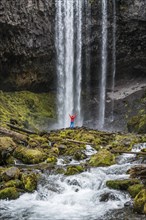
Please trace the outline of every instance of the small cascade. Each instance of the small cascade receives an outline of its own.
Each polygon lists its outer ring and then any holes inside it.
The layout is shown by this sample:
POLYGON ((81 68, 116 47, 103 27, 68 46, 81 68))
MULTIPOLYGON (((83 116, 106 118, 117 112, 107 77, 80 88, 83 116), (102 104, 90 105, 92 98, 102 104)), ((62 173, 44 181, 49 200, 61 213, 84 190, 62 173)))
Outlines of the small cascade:
POLYGON ((100 87, 100 91, 99 108, 99 127, 102 128, 103 128, 105 119, 105 109, 106 91, 106 87, 107 69, 107 33, 108 35, 107 28, 108 24, 107 17, 107 0, 102 0, 102 43, 101 60, 101 74, 100 87))
POLYGON ((70 1, 64 0, 56 0, 56 41, 57 63, 57 75, 58 83, 57 87, 58 89, 57 93, 58 119, 59 127, 69 127, 69 114, 77 113, 78 117, 78 123, 82 124, 81 113, 81 83, 82 79, 81 74, 82 70, 81 69, 81 65, 82 43, 82 1, 78 0, 68 0, 70 1))
POLYGON ((111 115, 111 122, 114 121, 114 96, 115 82, 116 66, 116 0, 114 0, 112 1, 113 5, 113 34, 112 32, 113 38, 113 46, 112 59, 112 63, 113 61, 112 66, 112 100, 111 115))
MULTIPOLYGON (((125 179, 130 178, 126 171, 130 168, 138 164, 138 160, 135 162, 135 155, 123 154, 118 157, 118 163, 108 167, 103 167, 91 168, 84 172, 77 175, 66 176, 62 174, 47 174, 47 172, 42 174, 42 179, 39 185, 37 190, 33 193, 26 193, 21 196, 18 199, 10 201, 8 200, 0 200, 0 207, 1 219, 7 219, 16 220, 25 219, 29 220, 36 219, 42 220, 46 219, 51 220, 69 220, 67 219, 76 220, 96 220, 94 219, 102 220, 113 219, 109 216, 109 212, 124 208, 124 204, 131 201, 129 194, 124 191, 115 190, 111 189, 106 186, 106 181, 110 180, 121 179, 125 179)), ((84 152, 88 158, 97 152, 91 146, 87 145, 84 152)), ((58 163, 59 166, 66 166, 74 163, 70 161, 67 164, 67 158, 62 159, 58 163)), ((138 144, 134 146, 133 151, 139 151, 144 148, 146 148, 146 144, 138 144)))

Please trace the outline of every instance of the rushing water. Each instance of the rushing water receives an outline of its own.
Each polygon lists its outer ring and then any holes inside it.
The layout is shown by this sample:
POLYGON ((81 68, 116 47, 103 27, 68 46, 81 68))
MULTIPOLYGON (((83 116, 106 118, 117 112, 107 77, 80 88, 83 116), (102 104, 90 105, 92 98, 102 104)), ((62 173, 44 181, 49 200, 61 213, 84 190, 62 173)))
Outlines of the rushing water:
MULTIPOLYGON (((91 5, 90 0, 85 0, 85 16, 84 14, 85 20, 85 32, 84 36, 86 44, 85 51, 85 64, 84 77, 84 81, 85 85, 84 85, 86 96, 85 98, 88 103, 90 99, 91 101, 91 93, 92 89, 90 83, 91 85, 91 78, 90 74, 91 66, 91 34, 91 24, 92 26, 91 19, 91 5)), ((90 106, 86 106, 88 114, 85 116, 89 119, 91 119, 91 113, 89 107, 90 106)))
POLYGON ((58 89, 58 96, 57 98, 58 102, 57 107, 58 105, 58 117, 59 127, 69 127, 69 114, 77 113, 77 125, 82 125, 81 110, 81 90, 82 72, 81 68, 82 48, 82 0, 56 0, 56 40, 57 62, 57 67, 58 89))
POLYGON ((103 128, 105 119, 105 108, 106 90, 106 86, 107 68, 107 24, 107 0, 102 0, 102 43, 101 60, 101 74, 100 91, 99 109, 99 127, 102 128, 103 128))
MULTIPOLYGON (((133 162, 135 157, 134 155, 125 154, 120 156, 118 160, 118 164, 109 167, 105 167, 93 168, 87 171, 80 174, 71 176, 57 175, 53 175, 43 174, 41 182, 38 187, 38 190, 31 194, 26 193, 16 200, 10 201, 0 201, 0 219, 3 220, 9 219, 10 220, 68 220, 106 220, 108 216, 106 216, 109 211, 116 210, 123 208, 126 202, 130 201, 130 198, 128 194, 124 192, 110 189, 106 187, 106 181, 108 180, 128 178, 129 177, 125 172, 136 163, 133 162)), ((88 145, 85 154, 89 156, 97 152, 88 145)), ((135 146, 134 152, 141 149, 146 147, 146 144, 135 146)), ((57 163, 61 164, 60 162, 57 163)))
POLYGON ((111 117, 111 121, 115 120, 114 119, 114 96, 115 82, 116 66, 116 0, 111 1, 113 2, 113 47, 112 60, 113 64, 112 69, 112 104, 111 117))

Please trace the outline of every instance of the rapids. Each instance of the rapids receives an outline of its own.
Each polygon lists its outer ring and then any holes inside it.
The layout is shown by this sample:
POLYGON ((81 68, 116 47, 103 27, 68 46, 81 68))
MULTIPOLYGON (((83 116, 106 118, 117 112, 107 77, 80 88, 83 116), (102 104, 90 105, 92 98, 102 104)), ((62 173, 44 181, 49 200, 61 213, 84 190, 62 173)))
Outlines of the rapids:
MULTIPOLYGON (((125 205, 128 201, 130 203, 131 199, 128 193, 121 191, 110 189, 106 186, 106 180, 122 179, 130 177, 125 172, 131 167, 139 163, 135 159, 135 155, 123 154, 117 160, 117 164, 107 167, 90 168, 89 170, 80 174, 71 176, 65 176, 61 174, 56 174, 58 175, 47 173, 47 172, 42 174, 42 178, 38 186, 38 190, 31 194, 30 193, 26 193, 21 196, 16 200, 9 201, 3 200, 0 201, 0 219, 4 220, 8 219, 13 220, 71 220, 103 220, 109 219, 109 213, 114 211, 123 209, 125 205)), ((86 154, 89 156, 97 152, 89 146, 86 147, 86 154)), ((134 146, 134 151, 138 151, 141 149, 146 147, 146 144, 140 144, 134 146)), ((61 166, 63 159, 58 162, 58 166, 61 166)), ((78 162, 74 161, 71 161, 72 164, 78 162)))

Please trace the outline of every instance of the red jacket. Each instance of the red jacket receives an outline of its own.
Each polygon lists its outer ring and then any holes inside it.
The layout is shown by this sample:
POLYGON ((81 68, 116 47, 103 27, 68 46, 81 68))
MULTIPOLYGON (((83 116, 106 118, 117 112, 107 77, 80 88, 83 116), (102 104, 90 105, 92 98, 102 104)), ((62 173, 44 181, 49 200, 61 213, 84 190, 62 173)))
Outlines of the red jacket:
POLYGON ((71 122, 75 122, 74 121, 76 117, 76 115, 71 115, 73 116, 69 115, 71 120, 71 122))

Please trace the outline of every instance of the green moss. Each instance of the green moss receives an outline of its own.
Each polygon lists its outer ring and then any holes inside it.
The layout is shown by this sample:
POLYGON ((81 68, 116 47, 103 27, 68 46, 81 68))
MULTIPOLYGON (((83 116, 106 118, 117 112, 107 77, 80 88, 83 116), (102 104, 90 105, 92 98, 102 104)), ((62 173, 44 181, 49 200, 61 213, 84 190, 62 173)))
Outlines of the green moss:
POLYGON ((5 124, 6 122, 10 122, 11 120, 17 124, 17 126, 19 126, 30 129, 40 129, 42 126, 44 130, 46 126, 47 127, 49 126, 47 125, 53 121, 51 120, 56 118, 55 107, 55 99, 53 94, 45 93, 43 93, 39 94, 26 91, 23 91, 19 92, 14 92, 8 93, 4 92, 0 92, 0 116, 2 124, 5 124))
POLYGON ((25 190, 27 190, 29 192, 34 192, 32 191, 36 190, 37 186, 38 176, 34 173, 27 174, 23 173, 22 176, 22 178, 21 178, 24 185, 25 190))
POLYGON ((106 182, 107 187, 114 189, 121 190, 127 190, 128 188, 129 187, 133 185, 141 183, 140 182, 140 181, 136 179, 127 179, 123 180, 110 180, 106 182))
POLYGON ((18 159, 19 159, 23 162, 27 164, 36 164, 44 161, 47 157, 47 155, 39 150, 37 149, 30 149, 23 147, 17 147, 14 153, 14 156, 18 159))
POLYGON ((10 160, 10 154, 14 149, 16 146, 16 145, 12 139, 13 138, 7 137, 0 137, 0 165, 7 164, 10 162, 14 163, 12 161, 11 159, 11 161, 7 159, 9 158, 10 160))
POLYGON ((127 151, 130 151, 132 148, 134 144, 139 143, 140 143, 140 137, 137 136, 133 134, 116 134, 114 138, 115 139, 111 141, 110 144, 111 148, 117 150, 123 150, 123 149, 127 151))
POLYGON ((48 163, 56 164, 55 163, 57 162, 57 158, 55 156, 51 156, 47 158, 46 161, 48 163))
POLYGON ((144 185, 142 184, 134 184, 136 185, 129 186, 128 189, 129 194, 134 198, 143 188, 144 190, 144 185))
POLYGON ((7 188, 0 190, 0 199, 11 199, 9 200, 17 199, 19 197, 19 193, 15 187, 7 187, 7 188))
POLYGON ((146 112, 145 114, 140 112, 139 113, 139 114, 135 116, 134 116, 128 121, 127 126, 129 132, 144 133, 146 133, 146 112))
POLYGON ((22 180, 21 182, 19 179, 14 179, 16 180, 11 180, 5 183, 4 186, 5 187, 11 187, 22 188, 23 186, 22 180))
POLYGON ((140 191, 137 195, 134 200, 134 209, 136 212, 146 214, 146 207, 145 209, 146 203, 146 189, 144 189, 140 191))
POLYGON ((94 167, 103 166, 109 166, 115 163, 115 156, 107 150, 103 150, 105 149, 99 151, 99 152, 92 156, 91 157, 89 161, 89 165, 94 167))
POLYGON ((14 179, 19 179, 20 174, 20 170, 16 167, 12 167, 5 169, 1 174, 3 181, 8 181, 14 179))
POLYGON ((75 166, 76 165, 67 167, 67 171, 66 169, 65 175, 74 175, 80 173, 84 171, 84 168, 81 166, 79 165, 75 166))

